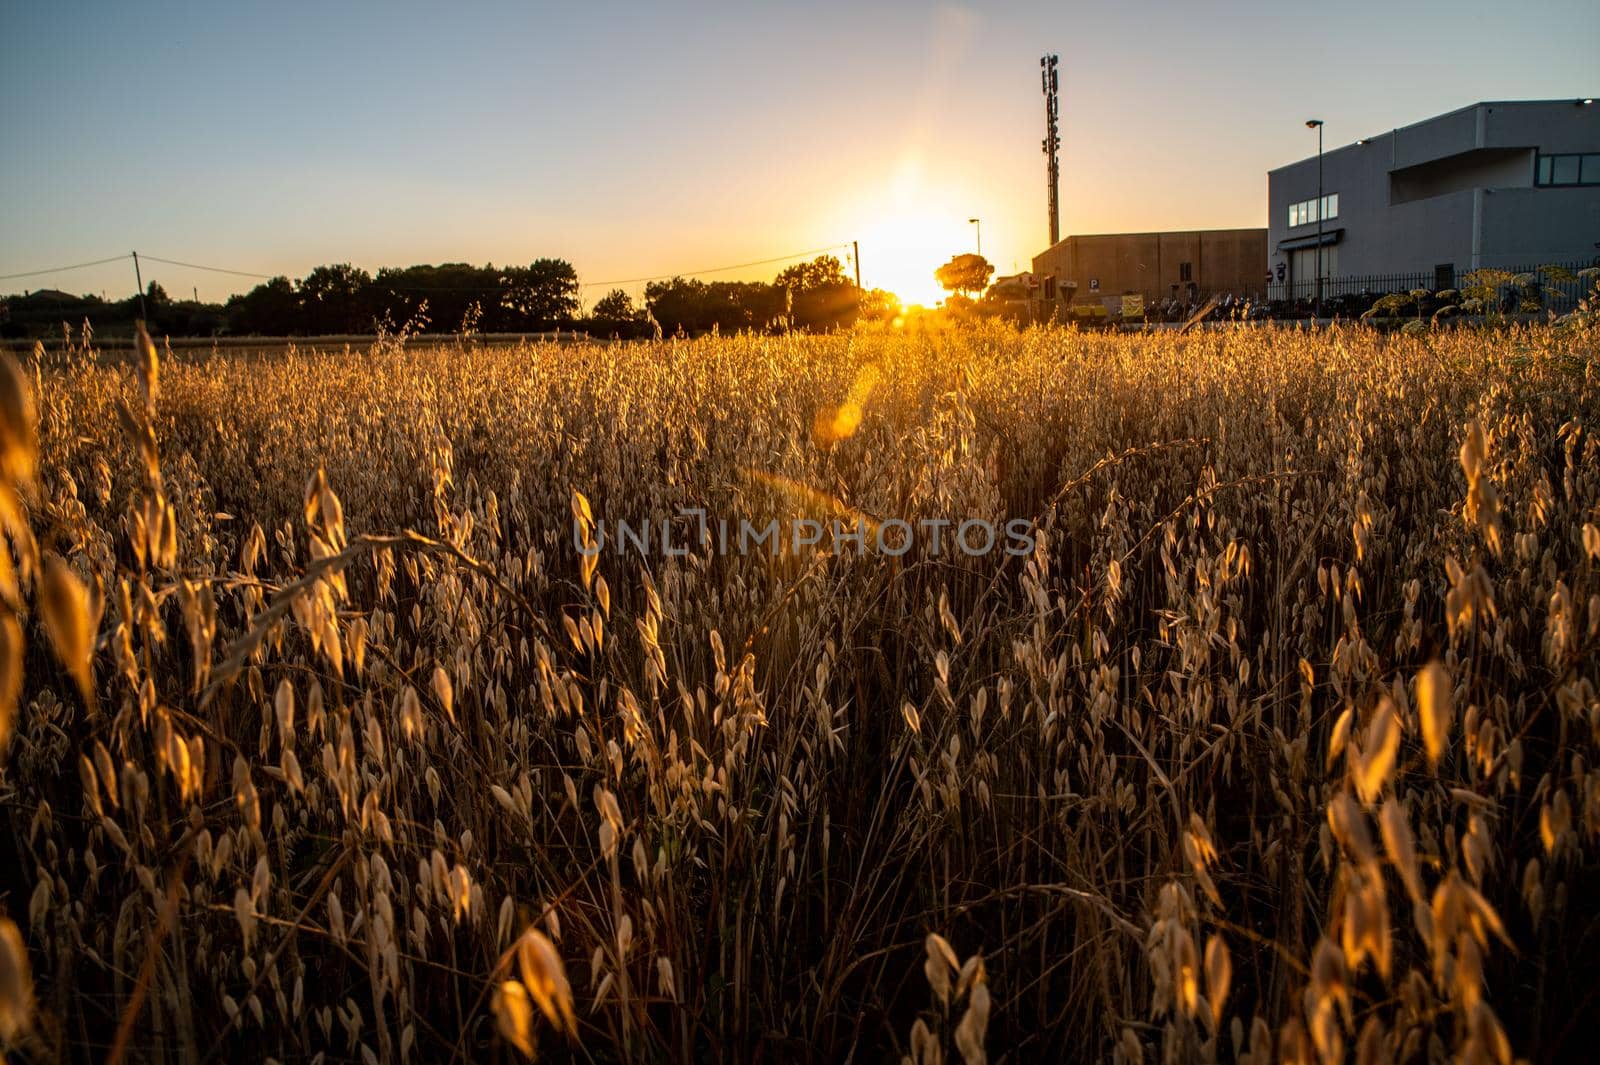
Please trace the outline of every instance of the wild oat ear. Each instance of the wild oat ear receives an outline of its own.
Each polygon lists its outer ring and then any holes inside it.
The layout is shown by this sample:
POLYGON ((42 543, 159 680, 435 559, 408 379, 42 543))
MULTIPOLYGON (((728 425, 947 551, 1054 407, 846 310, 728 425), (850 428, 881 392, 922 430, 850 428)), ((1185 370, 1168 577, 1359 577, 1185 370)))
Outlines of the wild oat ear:
POLYGON ((0 917, 0 1045, 15 1045, 30 1026, 33 1009, 31 969, 26 946, 17 925, 6 917, 0 917))
POLYGON ((1569 1054, 1596 981, 1588 964, 1600 822, 1600 401, 1594 304, 1561 323, 1485 327, 1464 314, 1389 333, 1373 322, 1312 331, 1243 324, 1130 334, 924 319, 824 334, 735 331, 656 342, 496 341, 443 282, 427 291, 458 336, 429 334, 420 315, 368 346, 306 342, 175 356, 140 330, 118 351, 77 329, 26 359, 0 355, 0 821, 0 1053, 15 1059, 309 1060, 902 1061, 925 1065, 995 1061, 1511 1061, 1515 1053, 1569 1054))
POLYGON ((91 671, 92 632, 89 595, 82 581, 59 556, 52 554, 46 557, 44 574, 40 589, 39 606, 47 634, 63 666, 80 691, 85 703, 93 705, 94 689, 91 671))
POLYGON ((38 568, 38 552, 26 511, 27 502, 37 496, 38 430, 33 388, 16 360, 7 352, 0 352, 0 535, 0 626, 0 765, 4 762, 23 689, 25 645, 19 614, 23 607, 23 588, 38 568))

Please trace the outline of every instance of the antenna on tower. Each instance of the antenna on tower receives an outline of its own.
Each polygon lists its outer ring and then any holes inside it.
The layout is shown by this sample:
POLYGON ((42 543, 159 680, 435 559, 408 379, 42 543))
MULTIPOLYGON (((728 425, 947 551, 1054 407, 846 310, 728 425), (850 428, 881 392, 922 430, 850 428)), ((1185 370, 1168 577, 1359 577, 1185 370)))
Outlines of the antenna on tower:
POLYGON ((1059 221, 1059 162, 1058 151, 1061 143, 1058 131, 1058 55, 1052 54, 1040 58, 1041 82, 1046 105, 1046 134, 1042 144, 1047 160, 1047 184, 1050 246, 1054 246, 1060 240, 1059 221))

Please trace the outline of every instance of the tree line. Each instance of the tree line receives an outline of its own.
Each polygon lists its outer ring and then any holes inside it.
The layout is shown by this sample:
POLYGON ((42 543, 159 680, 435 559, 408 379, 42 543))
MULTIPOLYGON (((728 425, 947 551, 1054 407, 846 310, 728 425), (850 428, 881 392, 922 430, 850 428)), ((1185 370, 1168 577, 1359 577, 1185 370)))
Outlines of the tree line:
POLYGON ((626 338, 746 331, 825 330, 848 326, 861 317, 889 317, 897 309, 893 296, 880 290, 861 291, 845 274, 839 258, 826 256, 785 268, 772 282, 709 282, 684 276, 648 283, 641 306, 626 291, 615 288, 584 312, 577 272, 566 260, 543 258, 521 267, 454 263, 381 269, 375 274, 347 263, 319 266, 300 280, 277 276, 221 304, 173 299, 154 281, 143 295, 115 301, 46 290, 0 300, 0 328, 7 337, 40 337, 85 321, 99 332, 119 332, 143 316, 155 333, 178 336, 267 336, 364 335, 378 332, 447 333, 518 333, 560 330, 626 338))

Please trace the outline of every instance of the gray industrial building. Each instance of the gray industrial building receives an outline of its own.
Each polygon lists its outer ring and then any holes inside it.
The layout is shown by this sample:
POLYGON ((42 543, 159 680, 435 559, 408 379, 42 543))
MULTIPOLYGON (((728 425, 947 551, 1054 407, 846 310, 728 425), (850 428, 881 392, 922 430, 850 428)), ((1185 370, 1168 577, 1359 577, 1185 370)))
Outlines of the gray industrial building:
POLYGON ((1319 240, 1322 258, 1321 272, 1327 292, 1349 291, 1349 280, 1374 275, 1416 274, 1430 288, 1450 288, 1467 271, 1489 267, 1520 268, 1600 262, 1600 103, 1572 99, 1481 103, 1322 152, 1321 198, 1318 194, 1318 158, 1314 156, 1269 172, 1268 270, 1271 296, 1307 297, 1315 294, 1319 240))

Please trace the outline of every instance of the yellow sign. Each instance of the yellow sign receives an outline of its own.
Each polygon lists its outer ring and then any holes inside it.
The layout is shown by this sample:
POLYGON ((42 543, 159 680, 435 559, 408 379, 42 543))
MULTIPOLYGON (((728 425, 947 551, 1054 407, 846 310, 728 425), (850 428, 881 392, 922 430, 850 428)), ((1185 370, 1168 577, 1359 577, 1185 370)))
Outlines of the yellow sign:
POLYGON ((1123 295, 1122 300, 1122 317, 1127 318, 1142 318, 1144 313, 1144 303, 1142 295, 1123 295))

